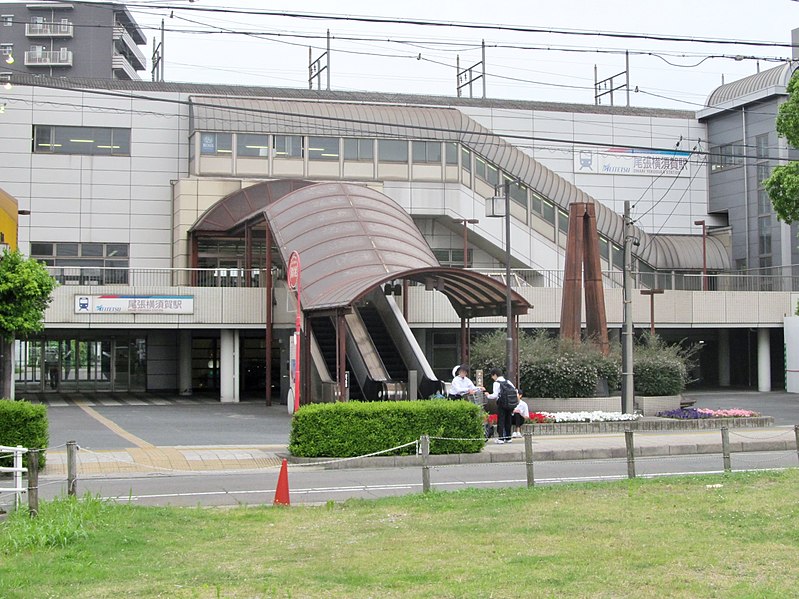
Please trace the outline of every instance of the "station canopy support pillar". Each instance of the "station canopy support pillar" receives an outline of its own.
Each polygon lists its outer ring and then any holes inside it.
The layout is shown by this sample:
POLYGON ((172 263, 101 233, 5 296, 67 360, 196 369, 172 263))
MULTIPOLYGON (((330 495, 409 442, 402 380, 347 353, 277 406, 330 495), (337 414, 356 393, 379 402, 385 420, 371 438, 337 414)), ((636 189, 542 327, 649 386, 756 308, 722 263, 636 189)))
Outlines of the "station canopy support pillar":
POLYGON ((240 398, 239 389, 239 330, 223 329, 220 332, 220 401, 224 403, 238 403, 240 398))
POLYGON ((178 372, 179 381, 178 382, 179 394, 183 396, 189 396, 193 394, 192 385, 192 330, 180 330, 178 341, 179 345, 178 352, 179 367, 178 372))
POLYGON ((770 329, 766 328, 759 328, 757 335, 758 386, 759 392, 771 392, 771 367, 770 344, 770 329))

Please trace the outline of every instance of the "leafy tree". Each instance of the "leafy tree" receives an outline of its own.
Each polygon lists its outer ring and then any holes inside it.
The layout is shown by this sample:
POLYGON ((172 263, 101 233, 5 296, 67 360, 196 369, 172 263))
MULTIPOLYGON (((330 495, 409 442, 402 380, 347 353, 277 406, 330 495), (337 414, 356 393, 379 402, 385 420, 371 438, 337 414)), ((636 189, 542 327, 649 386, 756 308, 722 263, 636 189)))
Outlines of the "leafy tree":
POLYGON ((56 283, 43 264, 33 259, 25 258, 18 250, 10 252, 6 251, 0 259, 0 347, 2 351, 2 397, 13 397, 13 344, 15 337, 23 337, 42 330, 44 312, 49 304, 56 283))
MULTIPOLYGON (((799 220, 799 162, 793 161, 774 168, 770 177, 762 182, 767 191, 779 220, 789 224, 799 220)), ((792 147, 799 148, 799 71, 795 71, 787 87, 789 98, 779 108, 776 123, 776 128, 779 135, 785 138, 792 147)))

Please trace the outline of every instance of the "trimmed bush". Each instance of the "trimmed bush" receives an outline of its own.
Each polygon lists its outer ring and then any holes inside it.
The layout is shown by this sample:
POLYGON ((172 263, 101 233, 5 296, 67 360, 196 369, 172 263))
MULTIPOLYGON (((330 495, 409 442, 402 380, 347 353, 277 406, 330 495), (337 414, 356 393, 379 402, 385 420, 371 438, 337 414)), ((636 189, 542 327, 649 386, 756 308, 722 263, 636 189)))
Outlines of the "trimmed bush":
MULTIPOLYGON (((420 401, 350 402, 305 405, 293 416, 289 448, 293 455, 301 457, 353 457, 376 452, 417 440, 424 434, 437 437, 480 439, 476 441, 431 441, 430 454, 478 453, 484 445, 483 410, 469 401, 423 400, 420 401)), ((396 451, 394 455, 410 455, 416 452, 415 445, 396 451)))
POLYGON ((660 396, 677 395, 681 393, 689 381, 689 376, 688 372, 694 355, 699 348, 693 347, 683 348, 678 345, 668 345, 657 336, 653 337, 647 334, 642 337, 634 352, 634 384, 636 394, 646 396, 660 396))
MULTIPOLYGON (((0 445, 11 446, 20 445, 27 448, 38 449, 47 449, 49 438, 47 411, 45 406, 31 404, 25 401, 13 401, 0 399, 0 445)), ((0 459, 0 465, 8 467, 13 466, 13 459, 10 457, 0 459)), ((46 458, 45 454, 41 452, 39 459, 40 468, 45 465, 46 458)), ((22 461, 27 467, 27 458, 22 461)))

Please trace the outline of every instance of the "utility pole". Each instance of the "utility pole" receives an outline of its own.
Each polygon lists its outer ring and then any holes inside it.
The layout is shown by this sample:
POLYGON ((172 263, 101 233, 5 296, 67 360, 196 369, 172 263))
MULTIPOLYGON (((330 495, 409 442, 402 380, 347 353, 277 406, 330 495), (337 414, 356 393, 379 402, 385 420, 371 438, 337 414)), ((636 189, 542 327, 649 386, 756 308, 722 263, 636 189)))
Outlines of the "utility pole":
POLYGON ((624 201, 624 240, 623 249, 624 253, 623 268, 623 320, 622 343, 622 413, 633 413, 634 386, 633 373, 633 326, 632 303, 632 245, 634 241, 632 225, 630 214, 630 201, 624 201))

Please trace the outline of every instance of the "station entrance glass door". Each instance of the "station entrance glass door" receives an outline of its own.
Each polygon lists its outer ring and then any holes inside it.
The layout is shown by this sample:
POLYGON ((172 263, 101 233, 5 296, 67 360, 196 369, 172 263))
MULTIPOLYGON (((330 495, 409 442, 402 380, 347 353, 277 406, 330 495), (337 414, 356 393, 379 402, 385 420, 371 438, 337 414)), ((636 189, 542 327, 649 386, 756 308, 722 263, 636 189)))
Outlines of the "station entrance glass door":
POLYGON ((117 336, 97 338, 43 338, 27 340, 16 340, 15 345, 15 384, 17 393, 34 392, 122 392, 146 390, 146 339, 138 336, 117 336))

